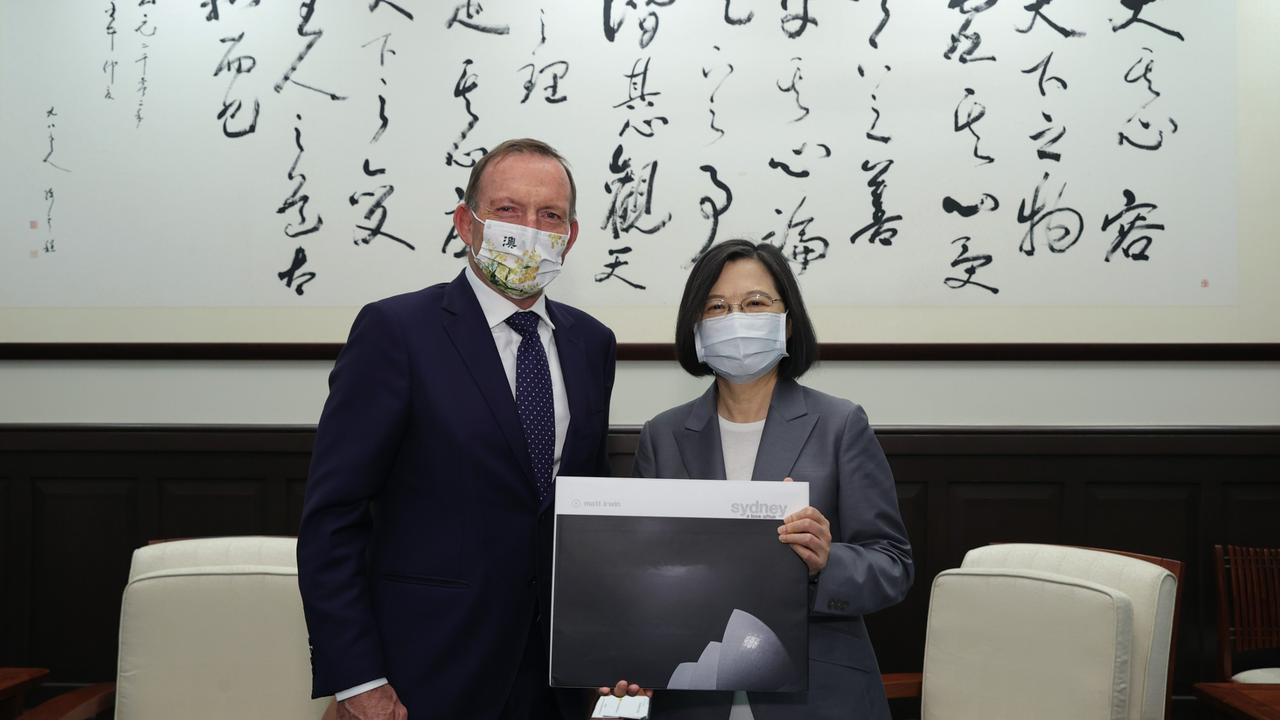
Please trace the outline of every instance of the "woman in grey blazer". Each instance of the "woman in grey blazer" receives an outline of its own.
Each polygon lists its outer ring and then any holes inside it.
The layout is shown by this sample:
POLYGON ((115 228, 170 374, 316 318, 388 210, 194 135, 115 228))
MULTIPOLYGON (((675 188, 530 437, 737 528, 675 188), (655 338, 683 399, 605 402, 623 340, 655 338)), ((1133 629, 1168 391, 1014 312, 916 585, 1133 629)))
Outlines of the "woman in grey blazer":
POLYGON ((860 405, 807 388, 795 382, 816 359, 817 342, 795 279, 783 254, 771 244, 732 239, 711 248, 695 265, 686 284, 678 316, 675 343, 681 366, 696 377, 715 373, 715 381, 700 397, 660 414, 644 425, 635 460, 635 474, 642 477, 781 481, 792 479, 809 483, 811 506, 785 519, 778 533, 781 541, 789 544, 809 568, 809 689, 802 693, 751 693, 749 699, 722 692, 658 691, 653 700, 654 720, 671 718, 783 720, 890 719, 876 658, 861 616, 900 602, 913 582, 913 565, 890 468, 860 405))

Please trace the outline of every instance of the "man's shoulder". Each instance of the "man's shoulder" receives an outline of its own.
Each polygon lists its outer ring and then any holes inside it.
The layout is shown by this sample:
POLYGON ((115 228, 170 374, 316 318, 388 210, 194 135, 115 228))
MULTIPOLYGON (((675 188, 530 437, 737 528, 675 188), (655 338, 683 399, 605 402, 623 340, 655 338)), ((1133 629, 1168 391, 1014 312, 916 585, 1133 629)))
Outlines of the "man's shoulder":
POLYGON ((438 305, 442 303, 450 283, 443 282, 414 291, 394 295, 371 302, 366 307, 386 312, 397 313, 408 311, 420 310, 425 306, 438 305))
POLYGON ((556 315, 568 320, 574 331, 588 337, 608 338, 610 341, 614 340, 614 334, 611 329, 589 313, 567 304, 547 298, 547 303, 550 310, 553 314, 553 321, 556 315))
POLYGON ((427 319, 439 315, 438 310, 443 306, 449 283, 442 283, 411 292, 394 295, 368 303, 361 308, 353 321, 348 342, 393 336, 405 337, 418 335, 421 330, 432 325, 427 319))

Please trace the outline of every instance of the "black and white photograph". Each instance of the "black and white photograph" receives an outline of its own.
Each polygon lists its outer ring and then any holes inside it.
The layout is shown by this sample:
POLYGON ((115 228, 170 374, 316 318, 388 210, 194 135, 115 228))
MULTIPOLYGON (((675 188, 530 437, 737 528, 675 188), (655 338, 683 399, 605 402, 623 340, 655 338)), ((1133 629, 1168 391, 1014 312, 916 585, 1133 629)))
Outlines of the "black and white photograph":
POLYGON ((808 604, 804 563, 778 537, 777 528, 784 516, 808 503, 806 484, 683 480, 647 480, 558 478, 551 674, 552 685, 594 687, 624 676, 648 688, 790 692, 806 689, 808 604))

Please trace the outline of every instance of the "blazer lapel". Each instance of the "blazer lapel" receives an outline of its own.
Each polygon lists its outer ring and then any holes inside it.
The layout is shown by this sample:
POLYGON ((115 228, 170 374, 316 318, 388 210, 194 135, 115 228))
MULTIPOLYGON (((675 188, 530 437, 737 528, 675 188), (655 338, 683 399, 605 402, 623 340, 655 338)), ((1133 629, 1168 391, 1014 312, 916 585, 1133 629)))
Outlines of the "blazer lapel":
MULTIPOLYGON (((547 311, 555 326, 554 339, 570 415, 565 441, 561 454, 560 469, 562 473, 566 467, 574 467, 577 449, 576 432, 590 416, 590 409, 588 380, 591 376, 587 370, 585 345, 573 329, 573 320, 565 313, 559 311, 557 304, 547 300, 547 311)), ((544 508, 552 502, 553 493, 549 493, 543 503, 544 508)))
POLYGON ((767 416, 752 476, 754 481, 781 481, 790 474, 802 449, 818 419, 818 415, 808 413, 800 386, 793 380, 778 380, 767 416))
MULTIPOLYGON (((485 400, 528 481, 524 484, 533 496, 535 485, 532 463, 506 375, 492 335, 479 304, 466 278, 460 274, 447 288, 443 307, 451 315, 445 319, 444 328, 485 400)), ((464 268, 463 273, 471 271, 464 268)))
POLYGON ((676 433, 675 437, 688 479, 725 479, 725 471, 716 409, 716 391, 714 384, 694 403, 683 428, 676 433))

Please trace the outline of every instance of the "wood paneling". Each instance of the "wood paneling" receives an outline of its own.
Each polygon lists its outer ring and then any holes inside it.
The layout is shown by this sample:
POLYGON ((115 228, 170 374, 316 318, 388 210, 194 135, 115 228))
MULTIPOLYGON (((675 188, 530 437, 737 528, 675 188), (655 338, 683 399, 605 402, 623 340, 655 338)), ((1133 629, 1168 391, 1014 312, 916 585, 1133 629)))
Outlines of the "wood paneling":
POLYGON ((60 478, 38 477, 32 480, 32 559, 29 661, 18 664, 50 668, 59 682, 85 682, 112 677, 116 661, 102 649, 113 649, 117 642, 116 627, 119 619, 120 595, 134 549, 138 543, 138 487, 135 481, 114 477, 88 477, 60 478))
POLYGON ((608 439, 606 448, 613 474, 620 477, 631 477, 633 473, 634 457, 638 445, 639 435, 638 431, 611 433, 608 439))
POLYGON ((881 668, 893 668, 897 671, 919 671, 925 636, 925 626, 916 619, 927 616, 928 591, 920 592, 921 583, 931 581, 931 549, 929 524, 930 486, 924 482, 898 482, 897 487, 900 511, 911 542, 916 575, 913 590, 903 602, 876 614, 870 630, 881 668), (924 580, 927 573, 929 580, 924 580))
POLYGON ((1196 544, 1199 531, 1198 502, 1200 487, 1189 483, 1159 483, 1087 482, 1084 486, 1084 522, 1081 544, 1094 547, 1114 547, 1121 543, 1134 546, 1125 549, 1146 554, 1177 559, 1189 558, 1196 553, 1196 544), (1137 517, 1143 518, 1141 537, 1135 537, 1131 526, 1137 517))
POLYGON ((159 481, 159 536, 165 538, 199 537, 217 535, 244 535, 262 533, 268 526, 266 496, 271 489, 263 479, 227 478, 166 478, 159 481))
POLYGON ((905 482, 899 481, 896 486, 900 513, 913 545, 913 560, 918 564, 928 564, 927 549, 929 545, 928 526, 929 499, 928 495, 929 485, 923 482, 905 482))
MULTIPOLYGON (((1280 429, 1161 429, 893 428, 878 433, 896 477, 901 512, 913 544, 917 582, 903 603, 867 618, 883 671, 907 672, 920 670, 930 585, 937 572, 958 565, 967 549, 990 542, 1029 541, 1099 546, 1176 558, 1186 562, 1176 693, 1188 695, 1190 683, 1212 674, 1214 598, 1208 548, 1214 541, 1280 547, 1280 429)), ((161 427, 157 428, 0 426, 0 665, 50 666, 57 682, 113 680, 119 603, 133 549, 153 538, 240 534, 294 534, 299 523, 313 428, 161 427)), ((629 475, 639 433, 635 428, 617 428, 607 445, 616 475, 629 475)))
POLYGON ((1065 542, 1063 497, 1064 489, 1060 483, 1048 482, 960 482, 948 484, 945 512, 947 531, 942 548, 935 548, 943 567, 957 567, 968 549, 996 542, 1020 541, 1025 542, 1060 543, 1065 542))
POLYGON ((1280 525, 1280 481, 1273 473, 1270 477, 1258 476, 1245 480, 1224 481, 1222 485, 1222 513, 1221 525, 1225 531, 1221 538, 1221 543, 1249 546, 1276 546, 1276 527, 1280 525))
MULTIPOLYGON (((4 568, 0 575, 0 618, 12 617, 16 612, 10 607, 14 584, 14 573, 10 569, 14 567, 13 546, 13 537, 15 529, 9 520, 12 516, 10 497, 12 482, 9 477, 0 474, 0 568, 4 568)), ((12 656, 15 652, 12 635, 14 629, 11 623, 0 622, 0 657, 12 656)))

